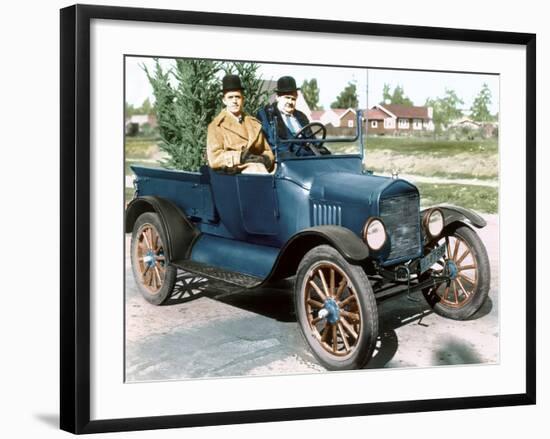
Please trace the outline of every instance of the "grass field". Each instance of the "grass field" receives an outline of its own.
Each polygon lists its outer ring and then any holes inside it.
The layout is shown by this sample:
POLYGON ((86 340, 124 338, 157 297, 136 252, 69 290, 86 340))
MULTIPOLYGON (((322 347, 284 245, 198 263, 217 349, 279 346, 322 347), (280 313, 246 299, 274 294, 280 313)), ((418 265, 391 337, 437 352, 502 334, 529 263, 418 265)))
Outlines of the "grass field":
MULTIPOLYGON (((457 178, 498 179, 498 142, 494 139, 475 141, 449 141, 424 138, 419 139, 413 138, 368 137, 366 141, 364 167, 375 172, 391 174, 393 170, 397 170, 401 174, 409 174, 434 177, 457 179, 457 178)), ((341 153, 358 153, 358 147, 352 144, 343 143, 327 144, 331 150, 341 153)))
MULTIPOLYGON (((423 206, 441 203, 449 203, 464 206, 484 213, 496 213, 498 209, 498 188, 493 187, 498 180, 498 143, 496 139, 472 141, 447 141, 428 138, 414 138, 368 137, 366 141, 364 166, 378 174, 390 174, 395 170, 402 174, 430 177, 437 177, 442 180, 463 179, 487 180, 487 186, 480 185, 458 184, 450 182, 432 183, 417 183, 421 196, 423 206)), ((163 155, 157 145, 158 139, 150 138, 139 138, 126 137, 125 175, 132 175, 130 165, 135 164, 153 167, 158 167, 163 155)), ((358 147, 348 143, 330 145, 329 149, 341 152, 358 153, 358 147)), ((126 188, 126 199, 131 199, 134 190, 126 188)))
POLYGON ((449 156, 430 154, 408 154, 387 150, 367 152, 364 161, 366 168, 380 173, 389 173, 393 170, 398 170, 400 174, 410 174, 433 177, 437 177, 453 179, 462 178, 488 179, 493 180, 498 178, 498 154, 473 154, 465 153, 449 156))
POLYGON ((480 212, 493 214, 498 212, 498 188, 474 185, 464 185, 441 183, 434 184, 416 183, 421 196, 421 206, 422 208, 438 204, 446 203, 466 207, 480 212))
POLYGON ((467 141, 440 140, 431 138, 397 137, 373 136, 367 138, 366 145, 367 151, 390 150, 396 152, 415 155, 424 154, 447 157, 467 154, 480 155, 490 155, 498 153, 498 143, 496 139, 491 139, 467 141))
POLYGON ((146 137, 130 137, 126 136, 125 151, 126 159, 150 159, 159 154, 160 151, 157 145, 159 139, 146 137))

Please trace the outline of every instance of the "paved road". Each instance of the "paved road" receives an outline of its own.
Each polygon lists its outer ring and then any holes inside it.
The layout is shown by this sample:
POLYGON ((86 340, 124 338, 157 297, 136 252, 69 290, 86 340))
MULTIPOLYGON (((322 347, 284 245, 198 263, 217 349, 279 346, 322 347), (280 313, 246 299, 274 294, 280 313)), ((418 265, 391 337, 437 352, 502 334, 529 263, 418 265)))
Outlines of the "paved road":
MULTIPOLYGON (((180 272, 174 294, 167 305, 158 307, 148 304, 138 293, 131 271, 129 259, 129 238, 127 236, 126 286, 126 381, 158 380, 203 377, 315 372, 323 371, 305 345, 293 311, 292 282, 287 280, 269 288, 246 290, 233 288, 180 272)), ((489 225, 479 233, 488 249, 492 278, 489 299, 473 320, 462 322, 449 320, 432 313, 419 293, 412 294, 415 301, 408 300, 405 294, 379 302, 380 330, 376 351, 367 368, 421 367, 454 364, 483 363, 499 362, 498 294, 499 288, 498 255, 498 216, 486 216, 489 225)))

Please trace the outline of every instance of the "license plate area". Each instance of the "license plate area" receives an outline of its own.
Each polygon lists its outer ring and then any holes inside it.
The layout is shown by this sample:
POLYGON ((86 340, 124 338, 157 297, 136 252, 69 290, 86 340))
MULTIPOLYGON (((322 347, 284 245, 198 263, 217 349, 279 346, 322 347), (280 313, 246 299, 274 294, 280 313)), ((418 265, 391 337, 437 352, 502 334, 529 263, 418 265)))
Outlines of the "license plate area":
POLYGON ((442 258, 445 254, 445 244, 444 244, 437 247, 431 252, 420 260, 420 273, 424 273, 426 271, 436 262, 442 258))

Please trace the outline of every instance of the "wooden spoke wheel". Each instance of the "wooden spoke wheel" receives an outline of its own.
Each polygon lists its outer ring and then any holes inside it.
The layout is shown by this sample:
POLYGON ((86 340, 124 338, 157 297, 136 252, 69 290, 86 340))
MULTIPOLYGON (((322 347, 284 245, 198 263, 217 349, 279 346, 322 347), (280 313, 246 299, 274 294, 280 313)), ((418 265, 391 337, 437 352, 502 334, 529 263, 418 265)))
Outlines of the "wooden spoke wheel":
POLYGON ((487 253, 483 244, 475 232, 467 226, 460 226, 447 232, 436 243, 432 243, 427 247, 428 251, 440 245, 445 245, 445 255, 431 267, 428 274, 445 279, 434 286, 424 290, 426 298, 435 311, 442 315, 453 319, 462 320, 472 316, 484 303, 488 295, 490 283, 490 270, 487 253))
POLYGON ((168 264, 166 255, 165 244, 166 241, 163 234, 158 215, 154 213, 147 212, 141 215, 137 220, 133 229, 131 250, 132 254, 132 266, 136 282, 140 291, 146 300, 153 304, 159 305, 165 302, 169 298, 175 283, 175 279, 177 270, 168 264))
POLYGON ((340 269, 337 265, 329 262, 319 262, 310 268, 306 275, 306 282, 304 296, 306 310, 308 318, 309 328, 325 350, 336 356, 345 356, 350 354, 354 349, 359 341, 359 335, 361 331, 361 313, 358 303, 357 294, 346 275, 340 269))
POLYGON ((335 249, 329 246, 318 246, 305 255, 298 270, 295 288, 295 300, 298 319, 307 342, 320 363, 328 369, 352 369, 364 366, 373 353, 378 329, 378 318, 376 304, 370 282, 361 267, 349 264, 335 249))

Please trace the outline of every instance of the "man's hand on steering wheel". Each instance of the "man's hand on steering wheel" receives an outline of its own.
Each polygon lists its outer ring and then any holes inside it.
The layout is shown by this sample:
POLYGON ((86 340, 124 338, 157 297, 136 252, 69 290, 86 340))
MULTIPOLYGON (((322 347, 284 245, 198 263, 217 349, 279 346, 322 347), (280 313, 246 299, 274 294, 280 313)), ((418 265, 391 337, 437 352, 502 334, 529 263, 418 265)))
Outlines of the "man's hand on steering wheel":
POLYGON ((312 139, 310 142, 299 144, 295 152, 298 155, 302 148, 307 147, 317 156, 331 153, 323 146, 323 141, 326 137, 327 131, 325 126, 319 122, 310 122, 301 128, 295 135, 295 139, 312 139), (316 136, 321 132, 321 140, 316 140, 316 136))

